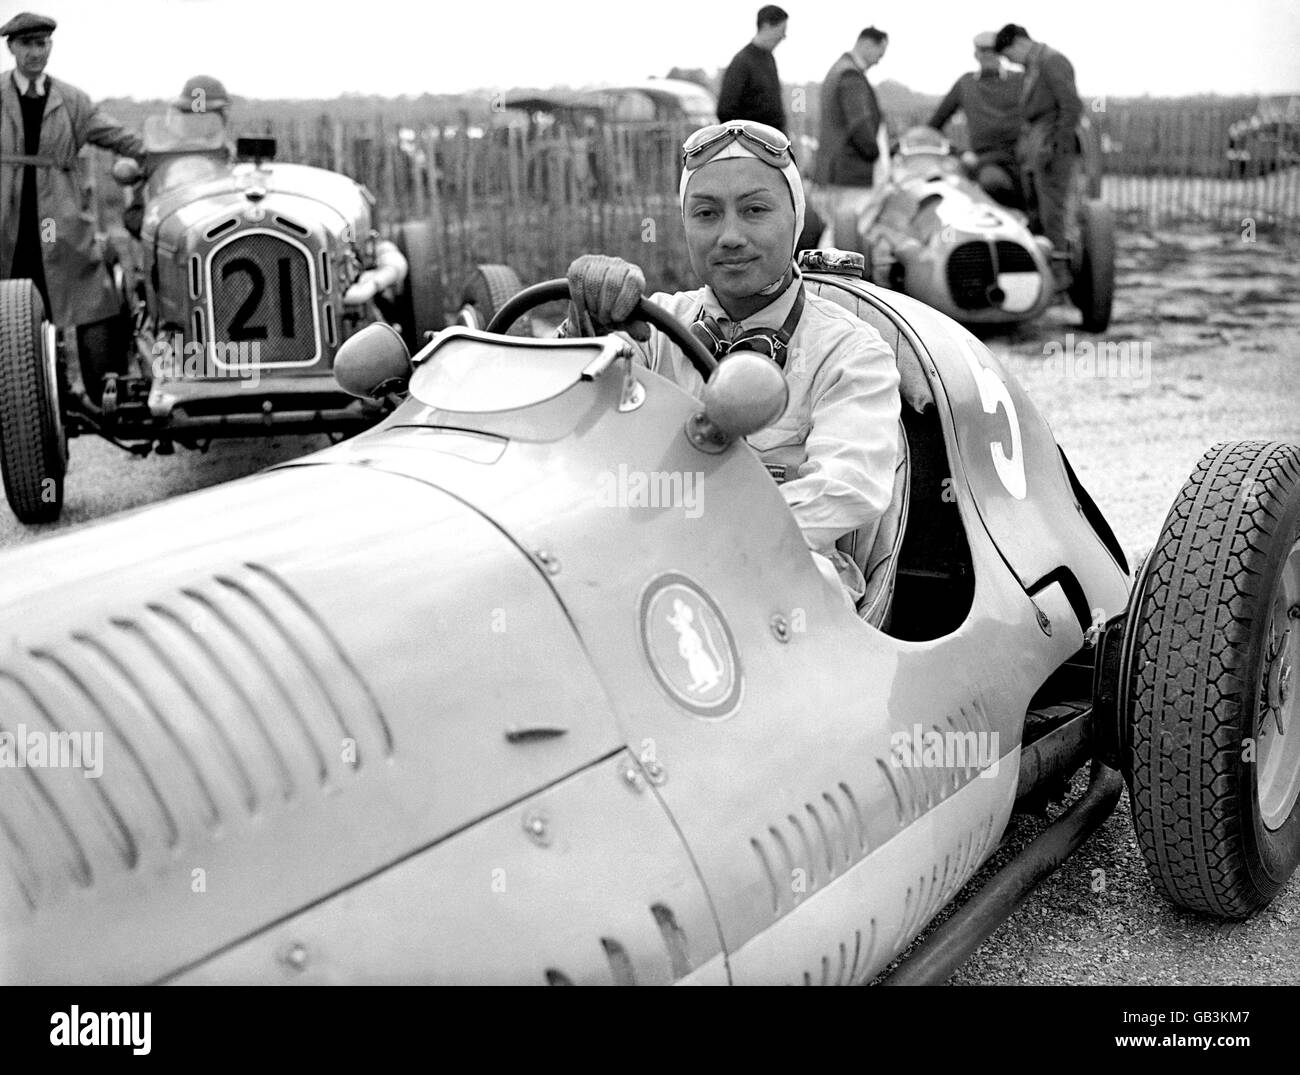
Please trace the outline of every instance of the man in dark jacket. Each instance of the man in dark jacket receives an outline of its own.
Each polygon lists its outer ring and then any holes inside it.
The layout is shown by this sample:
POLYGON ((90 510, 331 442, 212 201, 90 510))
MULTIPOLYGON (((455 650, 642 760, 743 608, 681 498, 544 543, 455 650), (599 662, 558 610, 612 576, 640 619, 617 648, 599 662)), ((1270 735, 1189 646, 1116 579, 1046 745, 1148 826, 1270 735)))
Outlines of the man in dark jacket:
POLYGON ((963 160, 971 169, 980 185, 1003 205, 1022 206, 1016 147, 1023 121, 1020 104, 1023 76, 1006 68, 994 46, 996 36, 992 31, 975 35, 974 44, 979 70, 961 75, 937 108, 927 125, 939 131, 959 109, 965 115, 970 157, 963 155, 963 160))
POLYGON ((813 176, 822 205, 822 212, 833 223, 841 210, 866 202, 873 187, 882 184, 888 172, 889 156, 888 138, 874 90, 867 78, 867 70, 881 60, 887 48, 888 35, 873 26, 861 32, 853 48, 834 63, 823 80, 820 97, 820 134, 813 176))
POLYGON ((1078 158, 1076 129, 1082 110, 1071 63, 1064 55, 1040 42, 1032 41, 1024 27, 1009 23, 996 34, 995 50, 1026 69, 1020 102, 1026 123, 1018 143, 1018 156, 1031 210, 1038 228, 1059 251, 1066 249, 1066 217, 1068 196, 1078 158))
POLYGON ((717 106, 717 114, 721 123, 736 119, 754 120, 788 133, 781 87, 773 53, 776 46, 785 38, 788 16, 779 6, 770 5, 760 8, 757 17, 757 32, 753 40, 736 54, 724 74, 717 106))
MULTIPOLYGON (((130 329, 119 297, 105 264, 92 217, 83 204, 78 152, 86 142, 140 159, 144 155, 141 140, 95 107, 84 92, 45 73, 55 19, 23 12, 0 27, 16 63, 15 69, 0 80, 0 279, 30 279, 45 302, 47 320, 59 325, 76 326, 77 346, 84 370, 124 372, 130 329)), ((102 385, 98 376, 86 378, 92 400, 98 401, 102 385)))

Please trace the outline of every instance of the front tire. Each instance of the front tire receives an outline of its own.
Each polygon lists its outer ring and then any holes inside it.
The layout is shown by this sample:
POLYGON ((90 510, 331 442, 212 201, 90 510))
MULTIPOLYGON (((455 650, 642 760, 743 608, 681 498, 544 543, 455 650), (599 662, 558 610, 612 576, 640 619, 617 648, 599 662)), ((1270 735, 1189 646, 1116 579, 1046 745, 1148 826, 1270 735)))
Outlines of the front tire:
POLYGON ((437 260, 437 250, 432 226, 426 221, 413 221, 402 224, 395 237, 395 243, 408 263, 408 272, 396 300, 394 314, 409 352, 414 355, 426 345, 431 335, 446 327, 446 321, 441 280, 437 260))
MULTIPOLYGON (((523 285, 514 270, 508 266, 496 264, 483 264, 477 266, 467 282, 463 291, 459 322, 481 330, 485 328, 511 297, 523 290, 523 285)), ((517 322, 509 331, 508 335, 525 336, 532 334, 524 322, 517 322)))
POLYGON ((1079 217, 1079 239, 1081 250, 1078 266, 1069 289, 1070 299, 1082 313, 1082 327, 1085 332, 1096 333, 1106 331, 1111 319, 1115 282, 1115 218, 1113 208, 1098 200, 1088 200, 1081 207, 1079 217))
POLYGON ((1133 650, 1130 783, 1134 825, 1148 870, 1164 894, 1182 908, 1227 918, 1244 918, 1268 903, 1287 881, 1300 861, 1300 464, 1300 447, 1276 442, 1235 442, 1217 446, 1204 456, 1172 506, 1155 548, 1137 610, 1133 650))
POLYGON ((0 469, 7 499, 16 517, 25 524, 53 523, 61 513, 67 464, 67 443, 63 425, 58 386, 58 357, 55 330, 45 319, 44 303, 34 285, 28 280, 0 280, 0 469))

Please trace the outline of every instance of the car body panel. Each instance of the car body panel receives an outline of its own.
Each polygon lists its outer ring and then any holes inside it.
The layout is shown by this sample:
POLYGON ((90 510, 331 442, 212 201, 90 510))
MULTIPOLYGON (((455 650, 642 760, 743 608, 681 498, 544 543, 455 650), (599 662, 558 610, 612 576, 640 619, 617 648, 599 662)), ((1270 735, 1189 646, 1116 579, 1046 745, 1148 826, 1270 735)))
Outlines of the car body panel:
POLYGON ((610 754, 621 745, 602 690, 543 575, 483 518, 430 487, 356 468, 307 468, 256 477, 14 553, 0 584, 0 703, 5 731, 75 729, 103 734, 103 774, 95 780, 69 769, 5 769, 0 781, 7 870, 0 874, 0 965, 7 981, 145 981, 163 977, 610 754), (389 615, 402 606, 400 638, 389 615))
POLYGON ((1119 610, 1127 600, 1127 567, 1118 564, 1101 535, 1093 530, 1072 487, 1053 433, 1023 388, 991 351, 968 331, 916 299, 850 278, 809 274, 810 286, 888 334, 901 335, 928 379, 928 385, 943 414, 950 459, 960 459, 961 501, 975 511, 1022 586, 1029 590, 1064 567, 1078 583, 1088 609, 1119 610))
POLYGON ((695 870, 668 816, 627 752, 579 772, 486 821, 361 882, 328 902, 310 908, 174 979, 177 984, 342 984, 347 983, 661 985, 684 979, 727 985, 726 966, 712 912, 695 870), (629 859, 610 848, 612 835, 629 859))

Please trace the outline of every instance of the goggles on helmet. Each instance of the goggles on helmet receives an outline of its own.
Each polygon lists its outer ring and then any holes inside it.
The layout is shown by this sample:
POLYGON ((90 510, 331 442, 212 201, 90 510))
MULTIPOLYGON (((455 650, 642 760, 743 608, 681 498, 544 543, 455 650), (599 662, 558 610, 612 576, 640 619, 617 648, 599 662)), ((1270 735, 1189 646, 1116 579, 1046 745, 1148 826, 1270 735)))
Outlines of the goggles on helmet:
POLYGON ((693 133, 683 145, 683 165, 688 170, 697 168, 711 160, 732 142, 739 141, 761 160, 779 169, 787 167, 794 159, 790 139, 780 131, 768 125, 748 120, 735 120, 706 127, 693 133))

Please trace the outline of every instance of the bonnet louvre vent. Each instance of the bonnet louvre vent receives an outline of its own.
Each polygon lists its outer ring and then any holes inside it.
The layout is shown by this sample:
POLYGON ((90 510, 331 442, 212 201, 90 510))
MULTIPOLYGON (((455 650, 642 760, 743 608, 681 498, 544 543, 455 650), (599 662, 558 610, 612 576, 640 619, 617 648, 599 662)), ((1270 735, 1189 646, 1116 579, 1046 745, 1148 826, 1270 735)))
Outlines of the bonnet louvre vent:
POLYGON ((0 661, 0 732, 53 742, 71 736, 97 743, 102 772, 95 778, 73 766, 17 769, 0 785, 0 905, 16 897, 31 910, 70 884, 87 889, 104 871, 136 870, 154 856, 200 845, 237 819, 277 813, 302 795, 327 793, 353 779, 362 768, 394 753, 392 732, 373 692, 319 615, 274 570, 249 562, 191 588, 163 595, 0 661))

